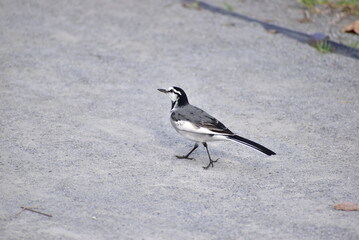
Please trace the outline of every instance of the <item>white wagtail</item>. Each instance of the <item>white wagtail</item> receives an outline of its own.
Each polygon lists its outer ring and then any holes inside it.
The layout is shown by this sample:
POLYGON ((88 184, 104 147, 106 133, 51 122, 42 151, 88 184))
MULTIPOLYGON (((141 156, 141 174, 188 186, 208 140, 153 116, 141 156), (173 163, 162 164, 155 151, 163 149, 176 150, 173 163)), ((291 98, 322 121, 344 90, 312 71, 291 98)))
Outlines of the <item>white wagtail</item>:
POLYGON ((207 169, 211 166, 214 167, 213 163, 219 160, 212 160, 208 150, 207 141, 213 141, 228 140, 235 141, 253 148, 267 155, 275 155, 275 153, 267 148, 255 142, 236 135, 215 118, 199 108, 189 104, 186 94, 180 87, 171 87, 167 89, 158 89, 159 91, 167 94, 172 102, 170 114, 170 120, 172 125, 176 130, 179 133, 184 137, 195 142, 196 142, 192 150, 187 155, 181 156, 176 156, 177 158, 184 159, 194 159, 189 157, 192 152, 202 143, 206 150, 210 161, 208 165, 202 168, 207 169))

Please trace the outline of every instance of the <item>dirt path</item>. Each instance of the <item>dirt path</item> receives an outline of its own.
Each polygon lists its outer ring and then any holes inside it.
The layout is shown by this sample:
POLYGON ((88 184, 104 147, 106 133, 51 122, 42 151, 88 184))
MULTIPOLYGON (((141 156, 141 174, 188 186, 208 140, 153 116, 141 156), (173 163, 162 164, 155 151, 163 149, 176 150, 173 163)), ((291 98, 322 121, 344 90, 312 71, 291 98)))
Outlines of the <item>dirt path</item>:
MULTIPOLYGON (((359 239, 358 212, 335 211, 331 205, 345 201, 359 202, 359 128, 358 61, 338 55, 322 55, 314 49, 283 36, 266 33, 262 27, 207 12, 184 8, 179 2, 166 0, 130 1, 87 1, 55 2, 49 1, 23 2, 10 0, 1 2, 0 13, 0 191, 1 195, 0 222, 0 239, 324 239, 359 239), (170 101, 155 89, 172 85, 180 86, 188 93, 189 101, 217 117, 234 132, 261 143, 277 152, 276 156, 268 157, 238 144, 227 142, 209 144, 211 155, 220 159, 214 168, 204 171, 201 167, 208 162, 203 147, 194 153, 195 161, 178 160, 173 155, 187 153, 192 144, 176 134, 169 122, 170 101), (21 209, 21 207, 33 208, 52 217, 21 209)), ((236 5, 235 10, 248 15, 256 9, 275 23, 284 8, 288 8, 287 18, 298 18, 301 13, 290 5, 283 6, 282 1, 246 1, 236 5)), ((295 27, 291 20, 288 27, 295 27)))

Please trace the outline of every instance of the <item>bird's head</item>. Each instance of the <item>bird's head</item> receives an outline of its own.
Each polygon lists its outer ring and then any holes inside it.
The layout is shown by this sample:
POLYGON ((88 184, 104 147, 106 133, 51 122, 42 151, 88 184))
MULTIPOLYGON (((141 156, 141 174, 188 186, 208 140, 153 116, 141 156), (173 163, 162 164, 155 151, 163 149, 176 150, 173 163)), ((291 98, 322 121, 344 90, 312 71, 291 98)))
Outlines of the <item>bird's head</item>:
POLYGON ((168 95, 171 100, 172 104, 172 108, 177 105, 178 106, 180 107, 188 104, 188 100, 186 94, 181 88, 177 87, 170 87, 167 89, 159 89, 157 90, 168 95))

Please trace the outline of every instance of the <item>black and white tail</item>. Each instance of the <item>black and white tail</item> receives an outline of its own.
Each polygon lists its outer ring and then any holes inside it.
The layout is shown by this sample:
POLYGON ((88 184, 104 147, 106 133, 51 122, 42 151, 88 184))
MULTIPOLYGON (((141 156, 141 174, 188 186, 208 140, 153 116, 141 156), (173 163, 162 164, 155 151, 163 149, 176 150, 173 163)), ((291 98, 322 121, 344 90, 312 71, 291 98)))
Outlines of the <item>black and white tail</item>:
POLYGON ((265 147, 257 143, 247 139, 239 136, 238 135, 235 135, 231 136, 226 137, 230 140, 238 142, 253 148, 265 154, 270 156, 271 155, 275 155, 276 153, 265 147))

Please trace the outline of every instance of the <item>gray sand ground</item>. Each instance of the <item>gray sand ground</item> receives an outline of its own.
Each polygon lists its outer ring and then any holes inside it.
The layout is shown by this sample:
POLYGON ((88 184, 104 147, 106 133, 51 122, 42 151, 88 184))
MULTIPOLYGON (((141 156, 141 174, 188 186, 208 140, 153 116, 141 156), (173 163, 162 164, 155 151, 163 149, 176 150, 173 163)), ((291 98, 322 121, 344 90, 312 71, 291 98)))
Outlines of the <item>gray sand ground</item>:
MULTIPOLYGON (((326 239, 359 239, 359 212, 336 211, 331 206, 344 201, 359 202, 359 64, 357 60, 333 54, 323 55, 314 49, 283 36, 267 33, 259 26, 216 14, 184 8, 176 1, 161 0, 133 1, 8 1, 0 1, 0 135, 0 239, 326 239), (178 136, 169 123, 170 100, 155 89, 175 85, 185 88, 191 102, 219 118, 227 127, 243 136, 259 142, 277 152, 276 156, 268 157, 236 143, 222 142, 208 144, 212 155, 221 158, 215 167, 206 171, 201 168, 208 162, 204 148, 199 148, 194 154, 196 161, 177 160, 173 155, 186 153, 193 144, 178 136), (43 212, 53 214, 51 218, 27 211, 20 212, 21 206, 34 207, 43 212)), ((276 23, 300 30, 315 28, 315 23, 304 25, 295 20, 302 17, 302 11, 294 1, 252 1, 236 2, 236 12, 272 20, 276 23), (283 16, 282 8, 290 9, 283 16)), ((211 1, 219 6, 223 2, 211 1)))

